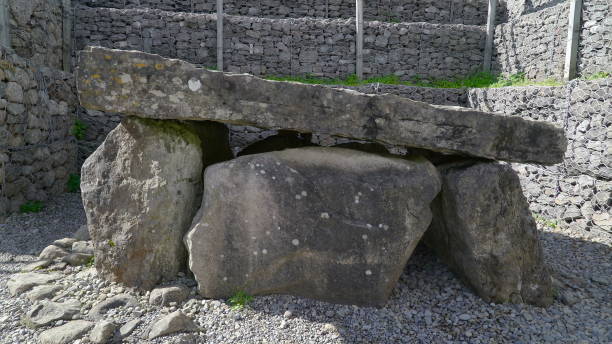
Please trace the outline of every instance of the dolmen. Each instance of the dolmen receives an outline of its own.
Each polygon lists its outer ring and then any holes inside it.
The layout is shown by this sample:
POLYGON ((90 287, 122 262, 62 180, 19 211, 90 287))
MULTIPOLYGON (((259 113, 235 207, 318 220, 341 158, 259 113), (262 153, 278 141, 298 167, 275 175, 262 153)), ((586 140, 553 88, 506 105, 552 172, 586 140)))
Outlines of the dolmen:
POLYGON ((535 223, 521 189, 519 178, 507 162, 551 164, 562 162, 567 143, 563 131, 553 125, 455 107, 434 106, 391 95, 368 95, 349 90, 287 82, 268 81, 249 75, 224 73, 198 68, 186 62, 141 52, 89 47, 78 55, 77 85, 81 103, 85 108, 125 114, 123 121, 82 166, 81 189, 89 230, 95 246, 95 267, 103 278, 147 290, 183 271, 192 271, 202 297, 227 298, 241 291, 252 295, 289 294, 338 303, 372 306, 384 306, 418 242, 429 245, 459 278, 487 302, 520 302, 543 306, 552 303, 551 277, 545 265, 535 223), (227 124, 249 125, 268 129, 332 135, 368 143, 341 147, 306 147, 262 152, 234 158, 228 144, 227 124), (371 148, 373 144, 407 147, 419 154, 399 156, 371 148))

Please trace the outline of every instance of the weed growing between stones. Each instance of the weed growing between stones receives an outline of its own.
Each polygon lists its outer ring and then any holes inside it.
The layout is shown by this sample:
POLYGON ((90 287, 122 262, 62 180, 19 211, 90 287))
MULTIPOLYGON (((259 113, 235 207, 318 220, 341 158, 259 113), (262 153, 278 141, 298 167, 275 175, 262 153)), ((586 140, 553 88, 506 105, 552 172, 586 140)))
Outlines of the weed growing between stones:
POLYGON ((20 212, 23 213, 36 213, 40 212, 44 208, 44 204, 40 201, 29 201, 24 204, 20 206, 20 212))
POLYGON ((95 263, 95 257, 93 256, 91 256, 85 264, 85 266, 89 268, 89 267, 93 267, 95 263))
POLYGON ((76 119, 71 130, 71 134, 78 140, 81 140, 85 138, 85 134, 88 127, 86 123, 78 119, 76 119))
POLYGON ((533 216, 537 223, 538 223, 550 229, 557 229, 558 227, 558 222, 555 220, 551 220, 544 217, 538 214, 534 213, 533 216))
POLYGON ((76 174, 70 174, 68 179, 67 186, 68 191, 72 193, 76 193, 80 192, 80 175, 76 174))
POLYGON ((228 299, 228 302, 232 309, 237 310, 243 309, 246 306, 251 302, 253 301, 253 296, 250 295, 243 291, 237 291, 233 296, 228 299))
POLYGON ((612 72, 600 72, 593 74, 580 78, 580 79, 585 80, 594 80, 612 77, 612 72))
POLYGON ((397 75, 390 75, 359 80, 356 75, 352 75, 344 79, 336 79, 322 78, 308 75, 304 76, 267 76, 265 79, 279 81, 290 81, 311 84, 353 86, 357 86, 375 83, 437 88, 494 88, 516 86, 557 86, 562 85, 562 82, 555 79, 550 79, 538 82, 526 79, 524 73, 520 73, 504 77, 487 72, 477 72, 467 77, 448 80, 444 79, 432 79, 415 77, 408 81, 402 81, 397 75))

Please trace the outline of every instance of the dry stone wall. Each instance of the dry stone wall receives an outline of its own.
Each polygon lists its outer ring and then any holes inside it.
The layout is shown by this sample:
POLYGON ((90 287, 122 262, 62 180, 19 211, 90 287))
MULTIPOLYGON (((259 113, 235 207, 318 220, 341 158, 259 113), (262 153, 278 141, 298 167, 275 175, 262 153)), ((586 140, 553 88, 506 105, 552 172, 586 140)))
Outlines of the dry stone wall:
POLYGON ((63 9, 61 0, 8 0, 8 11, 10 18, 10 33, 11 47, 16 51, 18 55, 29 60, 36 65, 53 67, 58 69, 62 68, 62 56, 63 9))
MULTIPOLYGON (((540 80, 549 78, 562 79, 566 52, 570 2, 561 0, 514 0, 507 3, 507 13, 498 20, 501 24, 496 26, 493 62, 493 70, 506 75, 510 74, 523 73, 529 78, 540 80)), ((577 71, 579 76, 587 76, 602 72, 612 72, 612 25, 611 6, 609 0, 584 0, 582 8, 582 24, 579 41, 577 71)))
POLYGON ((0 218, 8 212, 16 212, 26 201, 44 201, 51 195, 65 191, 70 172, 75 172, 76 147, 70 134, 70 129, 74 121, 74 107, 76 100, 74 94, 65 92, 73 81, 70 74, 47 68, 40 69, 30 62, 9 51, 2 49, 0 61, 0 218))
MULTIPOLYGON (((448 1, 428 0, 377 0, 364 2, 364 19, 392 22, 423 22, 449 24, 484 25, 487 19, 487 0, 452 0, 448 1)), ((235 15, 274 18, 298 18, 305 17, 328 18, 355 18, 355 0, 248 0, 244 1, 234 0, 224 0, 224 10, 226 14, 235 15)), ((216 0, 78 0, 80 4, 92 7, 129 8, 141 9, 146 8, 180 12, 209 13, 216 11, 216 0)))
POLYGON ((583 2, 582 23, 582 29, 580 35, 578 61, 577 70, 580 75, 587 76, 602 72, 612 72, 612 3, 608 0, 587 0, 583 2))
POLYGON ((499 112, 512 116, 521 116, 536 120, 546 120, 565 128, 569 143, 564 164, 549 167, 514 164, 514 168, 519 172, 525 193, 530 203, 532 211, 549 220, 561 220, 561 225, 568 225, 580 229, 610 229, 612 224, 612 79, 601 79, 592 81, 574 81, 563 87, 530 87, 487 89, 471 89, 468 94, 469 106, 482 110, 499 112))
MULTIPOLYGON (((355 73, 355 20, 309 19, 273 19, 233 16, 227 16, 224 29, 224 62, 228 71, 250 73, 257 75, 302 75, 309 74, 325 77, 345 77, 355 73)), ((482 64, 485 33, 482 27, 458 25, 442 25, 422 23, 397 24, 370 22, 365 26, 364 69, 366 77, 394 74, 408 80, 411 76, 448 78, 464 76, 475 70, 482 64)), ((139 50, 159 54, 163 56, 183 59, 207 67, 216 66, 216 16, 208 14, 189 14, 149 10, 94 8, 80 6, 76 10, 78 20, 75 31, 77 50, 89 45, 98 45, 111 48, 139 50)))

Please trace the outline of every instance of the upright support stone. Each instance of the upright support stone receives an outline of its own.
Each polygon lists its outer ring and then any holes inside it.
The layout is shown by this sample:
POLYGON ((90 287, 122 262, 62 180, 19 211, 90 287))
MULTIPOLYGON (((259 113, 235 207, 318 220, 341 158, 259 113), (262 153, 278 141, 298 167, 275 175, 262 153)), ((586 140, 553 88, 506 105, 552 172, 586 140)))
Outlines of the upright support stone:
POLYGON ((217 68, 220 72, 224 70, 223 59, 223 54, 224 46, 223 41, 224 37, 223 36, 223 26, 224 28, 223 21, 224 17, 223 4, 223 0, 217 0, 216 4, 217 12, 217 68))
POLYGON ((363 26, 363 0, 356 0, 356 72, 358 79, 363 79, 363 26))
POLYGON ((10 20, 8 10, 8 0, 0 0, 0 45, 6 48, 11 48, 10 31, 10 20))
POLYGON ((71 64, 72 54, 72 18, 73 20, 71 0, 62 0, 63 12, 63 32, 62 41, 63 59, 62 57, 63 65, 63 70, 66 72, 70 72, 72 63, 71 64))
POLYGON ((577 69, 577 54, 581 24, 582 0, 571 0, 570 7, 568 31, 568 36, 564 69, 564 79, 569 81, 576 77, 577 69))
POLYGON ((497 6, 497 0, 489 0, 489 4, 487 24, 487 32, 485 49, 484 53, 483 70, 486 71, 491 71, 492 55, 493 47, 494 43, 495 29, 496 18, 497 6))

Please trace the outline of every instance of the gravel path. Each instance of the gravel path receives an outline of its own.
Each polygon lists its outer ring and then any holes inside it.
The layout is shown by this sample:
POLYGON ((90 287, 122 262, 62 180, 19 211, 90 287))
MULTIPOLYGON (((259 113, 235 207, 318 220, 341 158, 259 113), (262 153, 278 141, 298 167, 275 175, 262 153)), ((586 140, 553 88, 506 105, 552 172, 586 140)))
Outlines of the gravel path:
MULTIPOLYGON (((556 279, 557 295, 554 305, 546 309, 521 305, 497 305, 485 303, 466 288, 426 248, 417 248, 388 304, 381 309, 336 305, 287 296, 258 297, 243 310, 234 310, 222 300, 203 300, 195 295, 195 282, 183 276, 176 281, 192 288, 192 295, 186 302, 165 308, 148 305, 148 294, 127 289, 98 279, 93 268, 68 268, 58 283, 63 286, 63 293, 57 300, 77 299, 81 302, 83 317, 87 319, 87 312, 98 302, 114 295, 125 293, 135 296, 140 303, 139 307, 124 307, 109 311, 106 318, 121 324, 133 319, 142 319, 141 323, 131 335, 125 339, 125 343, 415 343, 612 343, 612 234, 608 232, 573 232, 559 228, 542 228, 541 235, 547 260, 556 279), (159 317, 179 308, 203 328, 203 332, 162 337, 149 341, 144 339, 147 327, 159 317)), ((32 305, 26 298, 9 296, 6 285, 9 276, 18 272, 46 246, 57 239, 71 236, 85 221, 79 194, 65 194, 48 202, 42 213, 13 215, 0 229, 0 343, 36 343, 38 335, 47 328, 32 330, 20 325, 20 319, 32 305)), ((86 337, 74 343, 89 343, 86 337)))

